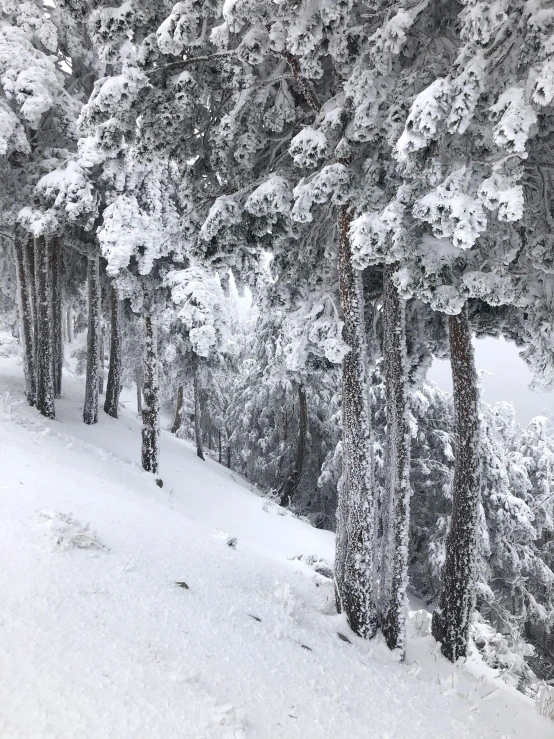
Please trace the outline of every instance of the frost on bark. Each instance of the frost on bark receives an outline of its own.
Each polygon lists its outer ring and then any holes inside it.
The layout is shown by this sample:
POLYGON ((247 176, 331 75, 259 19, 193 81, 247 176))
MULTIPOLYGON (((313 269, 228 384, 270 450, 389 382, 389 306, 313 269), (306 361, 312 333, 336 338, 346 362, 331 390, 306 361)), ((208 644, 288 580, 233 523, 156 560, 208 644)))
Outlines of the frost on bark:
POLYGON ((307 433, 308 416, 307 409, 306 391, 304 384, 298 384, 298 391, 299 413, 299 423, 296 453, 294 463, 291 472, 281 486, 277 494, 281 506, 287 506, 291 504, 291 501, 300 481, 304 462, 307 433))
POLYGON ((137 372, 136 385, 136 389, 137 409, 137 413, 141 415, 142 413, 142 382, 141 377, 139 377, 137 372))
POLYGON ((70 344, 73 342, 73 313, 71 307, 68 307, 66 313, 67 342, 70 344))
POLYGON ((171 429, 171 433, 176 434, 179 430, 182 423, 182 415, 184 396, 183 386, 181 385, 177 389, 176 406, 174 420, 171 429))
POLYGON ((104 392, 104 357, 105 353, 104 340, 104 328, 102 318, 100 318, 99 341, 99 350, 98 359, 99 363, 98 374, 98 392, 101 396, 104 392))
POLYGON ((100 334, 101 294, 99 270, 99 256, 88 257, 87 274, 88 297, 87 357, 86 372, 85 403, 83 413, 83 419, 85 423, 91 425, 97 423, 98 419, 99 371, 100 334))
POLYGON ((374 492, 372 485, 366 349, 361 273, 353 269, 351 249, 348 231, 352 216, 348 204, 340 208, 338 227, 339 234, 338 251, 339 294, 344 321, 343 338, 350 348, 342 367, 342 412, 344 477, 340 486, 337 519, 337 536, 335 574, 335 586, 338 606, 344 612, 353 631, 362 637, 371 638, 377 629, 377 615, 373 582, 375 518, 374 492))
POLYGON ((55 418, 54 401, 53 353, 52 306, 49 273, 50 269, 48 245, 44 236, 39 236, 35 238, 34 249, 35 284, 36 304, 36 326, 37 330, 36 347, 36 405, 41 414, 48 418, 55 418))
POLYGON ((144 403, 142 407, 142 452, 141 456, 143 469, 154 474, 158 473, 159 445, 159 390, 157 344, 156 329, 153 317, 147 313, 144 319, 145 329, 144 366, 143 375, 144 379, 143 388, 144 403))
POLYGON ((476 558, 477 518, 480 495, 478 390, 470 328, 466 306, 460 314, 449 317, 449 336, 452 373, 455 422, 455 447, 456 453, 452 495, 452 508, 450 525, 446 540, 446 554, 442 572, 442 585, 438 608, 433 613, 432 634, 441 644, 441 652, 453 662, 466 655, 471 614, 474 604, 474 574, 476 558))
POLYGON ((383 543, 381 577, 381 628, 389 649, 398 649, 403 657, 405 647, 406 593, 408 581, 408 553, 410 497, 410 432, 408 418, 406 371, 405 302, 401 299, 391 277, 399 265, 387 265, 384 272, 383 300, 384 330, 384 368, 386 391, 386 411, 387 427, 386 450, 386 482, 382 513, 383 529, 383 543))
POLYGON ((200 386, 199 377, 199 363, 197 355, 193 352, 192 358, 193 368, 193 381, 194 403, 194 419, 195 439, 197 456, 201 459, 204 460, 202 445, 201 422, 200 386))
POLYGON ((110 351, 109 366, 104 409, 106 413, 114 418, 118 418, 118 409, 121 386, 122 362, 121 329, 121 310, 119 298, 116 290, 112 284, 110 291, 110 351))
POLYGON ((36 283, 35 260, 35 247, 33 237, 30 235, 25 246, 26 261, 25 265, 27 272, 27 277, 31 317, 33 329, 33 348, 36 364, 37 338, 38 329, 37 326, 36 301, 36 283))
POLYGON ((63 363, 63 334, 62 291, 61 268, 61 247, 59 237, 55 236, 51 239, 51 264, 52 286, 52 320, 53 342, 53 364, 54 392, 55 398, 60 398, 61 394, 63 363))
POLYGON ((36 405, 36 383, 35 366, 32 312, 29 279, 29 270, 27 264, 27 253, 26 246, 22 243, 16 229, 14 248, 18 294, 18 300, 21 338, 24 352, 24 374, 26 386, 26 397, 31 406, 36 405))

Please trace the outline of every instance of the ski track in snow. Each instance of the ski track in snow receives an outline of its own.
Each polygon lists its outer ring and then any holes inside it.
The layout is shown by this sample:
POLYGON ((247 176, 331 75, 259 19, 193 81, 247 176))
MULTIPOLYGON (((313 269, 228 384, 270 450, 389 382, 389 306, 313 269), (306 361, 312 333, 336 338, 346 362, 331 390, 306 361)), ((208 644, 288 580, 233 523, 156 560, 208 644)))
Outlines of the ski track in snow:
POLYGON ((0 739, 252 739, 493 739, 553 739, 554 725, 536 714, 532 703, 483 669, 481 680, 443 660, 430 637, 410 636, 405 665, 398 664, 379 637, 367 643, 355 637, 334 610, 332 581, 315 574, 308 565, 290 558, 302 554, 333 561, 334 536, 313 528, 260 497, 217 463, 198 459, 192 446, 162 431, 160 476, 165 480, 162 490, 140 467, 140 425, 131 408, 116 421, 100 411, 98 426, 82 424, 83 382, 69 373, 64 378, 63 399, 56 402, 57 421, 46 421, 23 401, 22 369, 19 360, 1 358, 0 363, 0 624, 2 657, 0 673, 0 739), (98 546, 72 546, 71 537, 82 523, 98 546), (55 511, 71 517, 70 525, 52 517, 55 511))

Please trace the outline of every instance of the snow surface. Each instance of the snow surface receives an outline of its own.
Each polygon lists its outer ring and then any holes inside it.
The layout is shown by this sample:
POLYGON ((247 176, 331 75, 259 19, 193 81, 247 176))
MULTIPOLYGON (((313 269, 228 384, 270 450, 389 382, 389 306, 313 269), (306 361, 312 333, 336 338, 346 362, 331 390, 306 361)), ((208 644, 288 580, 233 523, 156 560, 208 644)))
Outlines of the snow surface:
POLYGON ((101 412, 98 426, 82 424, 83 381, 69 373, 64 377, 64 398, 56 403, 57 421, 46 421, 24 403, 21 360, 0 354, 0 581, 2 664, 0 672, 0 738, 5 739, 126 739, 251 739, 343 739, 488 739, 492 738, 553 739, 553 723, 539 717, 530 701, 496 679, 494 673, 473 659, 469 666, 447 664, 427 634, 428 614, 420 612, 410 619, 406 664, 397 664, 379 637, 367 643, 355 637, 334 611, 332 582, 295 557, 332 562, 334 547, 333 535, 313 528, 260 497, 237 476, 212 461, 199 461, 191 445, 161 433, 161 490, 139 466, 140 446, 139 420, 129 400, 118 421, 101 412))

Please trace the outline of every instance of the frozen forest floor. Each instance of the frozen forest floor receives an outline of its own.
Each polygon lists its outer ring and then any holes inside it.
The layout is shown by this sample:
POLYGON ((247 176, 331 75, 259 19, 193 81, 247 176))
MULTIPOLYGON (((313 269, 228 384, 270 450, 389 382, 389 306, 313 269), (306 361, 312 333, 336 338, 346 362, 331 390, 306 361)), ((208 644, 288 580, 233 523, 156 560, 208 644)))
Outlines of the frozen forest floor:
POLYGON ((417 636, 421 616, 412 616, 406 663, 398 664, 379 637, 367 643, 355 638, 334 608, 332 583, 296 556, 332 562, 333 535, 315 529, 258 496, 216 462, 198 460, 191 445, 161 432, 161 490, 140 467, 140 424, 130 401, 118 421, 100 413, 99 424, 90 428, 81 423, 83 380, 67 374, 62 399, 56 403, 57 421, 46 421, 24 403, 21 361, 15 357, 0 357, 0 738, 5 739, 127 739, 251 739, 435 739, 553 738, 554 725, 537 715, 531 701, 504 684, 474 658, 469 666, 451 666, 437 652, 430 636, 417 636))

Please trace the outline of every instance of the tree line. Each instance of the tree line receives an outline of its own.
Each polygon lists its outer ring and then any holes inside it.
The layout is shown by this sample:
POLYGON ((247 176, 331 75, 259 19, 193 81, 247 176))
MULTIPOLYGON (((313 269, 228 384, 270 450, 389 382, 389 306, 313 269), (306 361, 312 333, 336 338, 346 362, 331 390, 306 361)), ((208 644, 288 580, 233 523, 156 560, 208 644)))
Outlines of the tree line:
POLYGON ((1 231, 12 265, 3 272, 3 293, 17 296, 28 402, 51 419, 62 389, 63 341, 70 331, 67 310, 86 317, 84 423, 97 423, 106 354, 110 357, 103 410, 116 418, 121 383, 135 381, 142 415, 142 466, 158 476, 160 404, 174 403, 173 432, 193 438, 200 458, 211 445, 220 461, 233 466, 317 523, 336 530, 335 601, 356 634, 369 639, 380 628, 389 647, 404 656, 408 580, 436 602, 431 630, 452 662, 466 655, 475 605, 513 643, 524 636, 548 654, 554 613, 551 541, 554 514, 548 486, 551 443, 543 425, 521 430, 507 411, 480 406, 472 336, 504 336, 518 344, 539 383, 552 384, 551 112, 554 95, 554 17, 546 2, 407 3, 342 0, 331 4, 273 0, 104 2, 60 0, 51 5, 38 1, 2 5, 0 28, 1 231), (450 357, 453 381, 452 405, 424 381, 433 357, 450 357), (234 286, 252 291, 257 314, 246 324, 235 316, 234 286))

